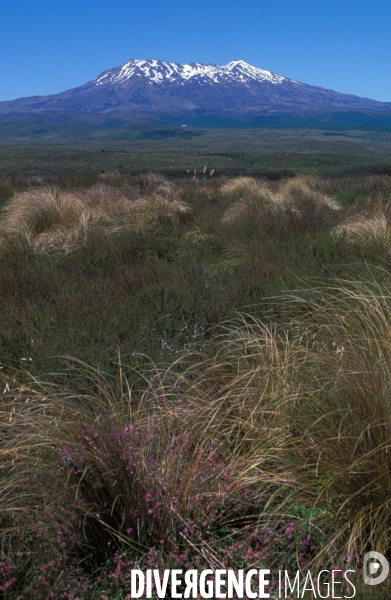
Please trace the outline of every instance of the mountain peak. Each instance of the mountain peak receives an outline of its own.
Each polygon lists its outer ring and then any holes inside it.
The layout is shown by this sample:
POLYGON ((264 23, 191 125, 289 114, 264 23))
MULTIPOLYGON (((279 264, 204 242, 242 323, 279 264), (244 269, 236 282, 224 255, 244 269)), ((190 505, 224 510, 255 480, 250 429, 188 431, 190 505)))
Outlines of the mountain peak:
POLYGON ((54 120, 63 111, 74 113, 132 113, 143 118, 177 118, 181 115, 212 115, 230 119, 233 115, 241 119, 246 115, 264 116, 279 113, 300 115, 304 112, 324 110, 339 111, 391 111, 391 105, 308 85, 256 67, 239 58, 221 66, 196 62, 183 64, 154 59, 139 59, 133 58, 119 66, 105 71, 94 79, 79 87, 51 96, 22 99, 0 103, 0 116, 24 113, 42 113, 50 110, 54 120))
POLYGON ((196 62, 182 64, 162 61, 154 59, 132 59, 120 66, 106 71, 93 81, 94 85, 121 84, 135 77, 143 77, 152 84, 161 85, 166 81, 179 83, 183 83, 193 79, 200 78, 215 83, 227 82, 230 80, 245 83, 252 80, 263 81, 269 81, 273 84, 278 84, 284 82, 286 78, 253 66, 241 59, 236 59, 222 66, 218 66, 214 64, 204 64, 196 62))
POLYGON ((234 60, 226 64, 225 67, 227 68, 232 66, 232 67, 240 65, 240 66, 247 67, 252 67, 253 69, 252 65, 241 59, 234 59, 234 60))

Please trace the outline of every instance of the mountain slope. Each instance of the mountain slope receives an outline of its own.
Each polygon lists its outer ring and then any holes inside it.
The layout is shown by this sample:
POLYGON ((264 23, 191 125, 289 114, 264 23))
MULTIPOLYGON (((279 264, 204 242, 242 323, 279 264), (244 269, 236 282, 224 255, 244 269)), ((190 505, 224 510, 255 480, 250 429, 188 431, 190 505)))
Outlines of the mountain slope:
POLYGON ((63 120, 68 113, 122 113, 154 116, 165 115, 266 115, 276 113, 298 113, 323 110, 391 112, 391 104, 345 94, 301 83, 255 67, 241 60, 235 60, 224 66, 206 65, 199 63, 182 64, 153 60, 139 60, 133 59, 118 67, 105 71, 93 80, 81 86, 55 95, 26 98, 0 103, 0 116, 5 118, 18 116, 22 118, 27 113, 51 113, 51 120, 58 113, 58 120, 63 120))

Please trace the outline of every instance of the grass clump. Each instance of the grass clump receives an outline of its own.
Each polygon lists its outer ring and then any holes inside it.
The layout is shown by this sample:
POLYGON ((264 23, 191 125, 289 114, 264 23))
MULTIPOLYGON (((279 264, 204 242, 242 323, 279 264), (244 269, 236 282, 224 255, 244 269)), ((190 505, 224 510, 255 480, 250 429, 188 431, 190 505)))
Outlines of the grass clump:
POLYGON ((299 433, 298 445, 304 449, 295 453, 305 466, 298 479, 307 490, 312 488, 313 510, 320 508, 334 515, 328 538, 322 549, 323 555, 333 550, 340 555, 361 557, 369 547, 388 555, 391 547, 391 524, 389 518, 389 499, 391 491, 391 465, 389 459, 391 439, 391 405, 388 391, 391 373, 391 359, 388 340, 391 317, 391 297, 388 277, 383 284, 345 281, 335 287, 316 291, 317 298, 311 301, 300 299, 296 308, 304 315, 293 320, 290 325, 292 342, 296 348, 292 363, 294 367, 288 380, 295 382, 298 392, 296 401, 285 404, 291 432, 299 433))
POLYGON ((68 253, 85 244, 88 236, 97 232, 101 235, 108 237, 130 229, 142 229, 154 224, 177 224, 182 220, 191 218, 192 211, 186 203, 178 199, 170 184, 165 185, 159 180, 158 186, 154 181, 155 191, 148 196, 128 197, 121 191, 104 184, 98 184, 81 192, 73 191, 62 191, 57 188, 41 188, 19 193, 7 203, 3 211, 0 229, 1 246, 5 249, 17 241, 38 253, 53 250, 68 253))
MULTIPOLYGON (((233 452, 245 457, 246 469, 241 475, 242 485, 258 489, 266 483, 269 487, 268 501, 259 495, 257 507, 259 526, 267 527, 272 516, 295 515, 295 507, 302 506, 302 516, 307 522, 307 534, 312 541, 312 550, 301 558, 302 562, 354 559, 358 563, 369 547, 389 556, 391 548, 391 523, 389 517, 389 500, 391 493, 391 402, 390 398, 391 362, 389 331, 391 320, 391 290, 387 279, 384 284, 342 281, 334 288, 320 288, 313 291, 310 300, 303 295, 289 296, 283 306, 286 316, 277 326, 250 316, 244 316, 228 326, 227 333, 212 341, 218 351, 201 371, 200 379, 194 384, 194 375, 201 366, 194 363, 190 369, 193 395, 186 389, 185 420, 195 419, 196 431, 204 419, 233 452)), ((279 557, 271 552, 267 557, 271 562, 279 557)))
POLYGON ((380 181, 301 179, 269 184, 254 179, 170 181, 151 174, 126 179, 115 174, 81 187, 49 187, 43 182, 11 198, 0 218, 1 239, 6 246, 0 257, 2 327, 0 332, 1 530, 0 585, 11 600, 21 597, 121 597, 127 598, 131 568, 312 568, 337 564, 360 569, 363 555, 369 548, 391 555, 391 524, 389 520, 391 415, 389 402, 391 297, 388 267, 377 251, 370 254, 375 266, 382 259, 383 269, 369 268, 361 253, 365 243, 349 243, 332 228, 385 213, 389 185, 380 181), (344 195, 360 197, 337 210, 344 195), (52 355, 73 356, 64 363, 52 355))
POLYGON ((305 213, 312 213, 314 217, 318 217, 327 212, 338 210, 340 207, 338 203, 330 197, 315 189, 314 182, 310 177, 301 176, 288 181, 282 185, 279 194, 280 201, 284 207, 292 206, 295 210, 305 213))
POLYGON ((257 182, 254 178, 246 177, 239 177, 224 184, 221 189, 221 192, 224 196, 233 201, 226 210, 221 221, 225 225, 231 225, 258 222, 266 213, 271 211, 273 204, 273 198, 269 189, 264 183, 257 182))
POLYGON ((256 182, 253 178, 241 177, 226 183, 222 188, 222 194, 235 201, 226 210, 222 220, 223 224, 230 225, 248 223, 267 223, 270 219, 274 221, 279 220, 283 222, 289 220, 299 223, 301 220, 310 218, 314 220, 324 219, 332 213, 340 208, 339 203, 315 188, 315 180, 307 176, 301 176, 285 182, 277 189, 273 189, 263 183, 256 182))
POLYGON ((232 179, 228 181, 223 185, 221 190, 224 195, 231 196, 237 196, 242 197, 245 195, 252 196, 256 196, 262 193, 265 189, 265 185, 251 177, 242 176, 232 179))
POLYGON ((120 365, 117 378, 82 366, 67 375, 66 386, 33 381, 21 386, 9 380, 2 398, 2 512, 15 540, 29 532, 30 540, 47 539, 47 553, 56 553, 56 567, 69 575, 70 565, 84 559, 83 573, 109 562, 127 591, 131 566, 160 565, 226 567, 245 565, 283 565, 293 569, 360 561, 369 547, 389 556, 391 545, 391 523, 389 518, 391 422, 389 329, 391 321, 391 293, 388 285, 341 281, 336 289, 315 287, 310 298, 303 294, 289 295, 280 307, 284 315, 279 324, 245 315, 226 323, 200 354, 187 353, 164 370, 152 367, 141 373, 145 383, 130 383, 129 374, 120 365))
POLYGON ((136 227, 141 228, 156 224, 168 225, 172 224, 174 225, 191 220, 192 215, 192 211, 188 204, 176 198, 168 198, 155 192, 151 196, 147 196, 139 199, 134 202, 133 211, 136 227))
POLYGON ((391 227, 390 212, 388 206, 383 204, 378 204, 375 208, 370 211, 363 211, 358 214, 354 214, 338 225, 332 230, 332 235, 352 245, 379 252, 389 254, 390 250, 391 236, 391 227))
MULTIPOLYGON (((2 401, 2 419, 4 434, 1 444, 2 458, 2 511, 7 523, 6 537, 29 539, 29 553, 38 572, 45 573, 45 581, 57 591, 73 573, 72 567, 82 561, 84 575, 110 561, 115 572, 148 561, 148 557, 158 555, 163 565, 176 562, 218 566, 223 559, 219 548, 227 545, 227 532, 254 520, 251 498, 255 491, 242 488, 241 475, 246 466, 209 428, 195 430, 174 416, 171 396, 157 384, 162 374, 149 372, 150 384, 141 397, 132 398, 125 374, 121 369, 118 379, 106 378, 99 372, 90 372, 91 392, 75 395, 57 386, 31 382, 30 386, 8 386, 2 401), (41 555, 36 553, 37 543, 41 543, 41 555), (125 564, 119 558, 126 555, 125 564), (58 582, 52 580, 58 573, 58 582)), ((29 564, 14 565, 11 554, 8 558, 17 577, 9 585, 13 593, 20 593, 31 580, 30 593, 38 594, 43 579, 29 571, 29 564)), ((248 543, 238 535, 236 552, 248 543)))

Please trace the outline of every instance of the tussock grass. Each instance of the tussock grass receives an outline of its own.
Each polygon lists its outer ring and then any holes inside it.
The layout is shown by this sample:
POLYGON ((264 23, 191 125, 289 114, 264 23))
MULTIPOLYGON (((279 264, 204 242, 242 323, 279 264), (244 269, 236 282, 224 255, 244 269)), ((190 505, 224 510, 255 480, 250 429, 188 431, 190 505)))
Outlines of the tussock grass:
POLYGON ((263 195, 255 198, 249 197, 251 198, 246 197, 236 201, 227 209, 222 219, 222 224, 229 225, 235 225, 235 224, 256 222, 260 220, 261 217, 273 207, 271 197, 267 195, 263 195))
POLYGON ((83 208, 78 195, 65 192, 61 192, 57 189, 46 188, 44 189, 30 190, 17 195, 11 200, 3 210, 2 223, 2 229, 8 233, 15 234, 25 232, 33 236, 38 235, 47 230, 66 223, 72 225, 76 224, 79 221, 83 208))
POLYGON ((333 509, 338 527, 332 528, 329 542, 323 550, 330 550, 330 544, 343 545, 346 555, 362 555, 367 547, 371 547, 387 554, 391 547, 391 523, 389 517, 389 500, 391 492, 391 466, 390 459, 391 429, 391 405, 389 392, 391 377, 391 358, 389 340, 391 317, 391 289, 387 278, 383 284, 344 282, 334 289, 320 290, 317 302, 299 301, 300 310, 305 309, 306 316, 297 321, 299 328, 297 334, 304 342, 304 357, 297 377, 301 390, 301 402, 291 409, 294 416, 292 427, 301 433, 301 440, 306 447, 302 458, 305 465, 304 485, 311 487, 316 498, 314 505, 321 506, 322 502, 333 509))
POLYGON ((263 183, 257 182, 254 178, 250 177, 238 177, 228 181, 222 186, 221 191, 223 195, 237 196, 241 197, 245 195, 257 196, 261 192, 265 191, 266 187, 263 183))
POLYGON ((301 176, 287 181, 276 191, 270 189, 266 184, 257 182, 251 178, 242 177, 226 183, 222 188, 222 193, 236 200, 228 208, 223 216, 222 223, 229 225, 240 223, 262 222, 271 218, 283 220, 290 216, 296 219, 301 217, 318 219, 323 218, 332 212, 341 208, 335 200, 316 189, 316 180, 310 177, 301 176))
MULTIPOLYGON (((41 540, 41 554, 47 552, 45 542, 52 539, 51 564, 40 569, 50 574, 54 567, 62 569, 59 579, 82 559, 96 567, 116 555, 119 566, 121 553, 128 552, 130 564, 140 564, 153 548, 163 553, 162 564, 169 560, 181 565, 185 558, 215 568, 226 563, 227 559, 221 551, 219 538, 225 538, 222 532, 233 532, 254 521, 253 491, 243 487, 242 476, 248 467, 234 450, 218 438, 213 427, 205 427, 208 414, 195 430, 196 419, 191 419, 187 425, 175 414, 172 391, 162 387, 162 373, 150 370, 147 390, 141 395, 133 397, 124 372, 116 379, 107 379, 102 373, 82 367, 84 377, 89 371, 91 391, 75 395, 58 386, 35 382, 28 386, 9 385, 2 399, 1 428, 2 476, 0 482, 2 494, 3 535, 41 540)), ((246 547, 245 539, 235 543, 236 552, 246 547)), ((267 494, 267 485, 258 494, 267 494)), ((34 564, 39 564, 40 558, 37 554, 34 564)))
POLYGON ((285 305, 286 317, 284 325, 271 325, 246 314, 227 325, 227 331, 212 341, 219 351, 206 363, 192 362, 183 378, 175 381, 177 392, 187 400, 175 410, 178 418, 192 423, 195 431, 211 427, 233 452, 246 457, 246 470, 240 474, 243 486, 269 486, 269 499, 265 505, 263 497, 258 506, 260 524, 267 526, 272 515, 288 515, 294 504, 301 503, 308 520, 308 534, 316 537, 317 528, 321 527, 324 537, 311 557, 315 560, 322 558, 361 557, 369 547, 388 555, 391 548, 391 522, 389 516, 389 499, 391 495, 391 402, 390 398, 391 360, 389 337, 391 322, 391 290, 389 284, 342 282, 334 289, 320 288, 314 292, 314 301, 299 295, 290 297, 285 305))
MULTIPOLYGON (((0 337, 3 360, 0 371, 0 507, 4 573, 13 572, 18 582, 8 579, 8 598, 28 597, 41 588, 61 594, 69 580, 75 597, 95 598, 99 594, 128 593, 129 568, 241 568, 283 565, 291 569, 339 564, 351 557, 357 569, 368 548, 390 555, 391 439, 391 357, 389 339, 391 323, 391 290, 387 271, 373 269, 371 276, 354 244, 345 244, 332 225, 366 222, 381 214, 388 228, 387 204, 368 197, 365 212, 357 206, 337 210, 325 200, 341 183, 306 178, 271 187, 247 178, 225 193, 219 181, 171 183, 149 174, 117 187, 102 182, 84 189, 66 191, 42 186, 11 198, 2 217, 0 286, 4 319, 0 337), (75 355, 64 371, 47 359, 55 353, 75 355), (110 573, 100 589, 90 573, 110 573), (111 359, 117 346, 124 357, 116 367, 111 359), (42 588, 41 572, 51 573, 49 587, 42 588), (337 276, 350 267, 355 278, 337 276), (78 585, 85 577, 91 584, 88 591, 78 585), (290 292, 300 279, 304 289, 290 292), (54 365, 57 374, 42 376, 54 365), (13 372, 10 362, 26 369, 13 372), (159 364, 144 360, 143 351, 159 364)), ((371 247, 389 248, 385 232, 381 241, 370 233, 371 247)), ((383 187, 378 181, 363 185, 363 193, 383 187)))
POLYGON ((326 212, 337 210, 340 208, 337 202, 328 196, 315 189, 313 178, 301 176, 287 181, 281 188, 278 195, 282 205, 286 207, 291 206, 295 209, 301 212, 311 212, 315 217, 320 216, 326 212))
POLYGON ((235 201, 226 209, 221 222, 225 225, 230 225, 250 223, 259 221, 267 213, 272 212, 275 207, 274 199, 268 187, 263 183, 255 181, 255 179, 248 177, 239 177, 224 184, 221 189, 221 193, 228 198, 235 201))
POLYGON ((389 253, 391 248, 391 224, 390 211, 388 206, 383 204, 378 204, 372 211, 365 211, 353 215, 341 223, 332 230, 332 235, 351 244, 381 252, 389 253))
POLYGON ((160 178, 156 180, 147 180, 149 185, 155 190, 150 196, 144 196, 129 199, 123 192, 105 184, 96 185, 82 192, 61 191, 57 188, 46 188, 34 189, 18 194, 7 203, 0 218, 0 249, 6 250, 17 240, 37 253, 55 250, 68 253, 85 244, 89 235, 98 231, 106 237, 131 229, 140 229, 156 224, 175 224, 191 218, 192 212, 189 206, 178 198, 172 186, 160 178))
POLYGON ((165 197, 161 192, 156 192, 149 196, 143 197, 135 201, 132 210, 132 215, 134 219, 135 226, 139 228, 147 227, 152 224, 177 224, 191 220, 193 212, 188 204, 174 196, 170 198, 165 197))
POLYGON ((293 507, 299 503, 304 509, 307 536, 313 540, 313 549, 306 561, 351 556, 359 557, 370 547, 387 554, 391 547, 389 500, 391 493, 391 403, 390 398, 391 362, 389 335, 391 320, 391 290, 387 286, 342 282, 337 289, 316 289, 314 301, 299 295, 289 297, 285 305, 285 324, 275 325, 245 314, 224 326, 224 331, 210 342, 217 351, 210 359, 187 354, 164 371, 154 369, 144 374, 148 385, 142 395, 132 395, 124 374, 110 382, 97 371, 91 379, 91 393, 74 396, 59 388, 42 384, 8 389, 3 397, 2 426, 3 479, 2 507, 11 514, 21 511, 28 515, 44 498, 56 515, 66 505, 65 517, 75 510, 75 523, 83 523, 84 540, 97 553, 99 548, 130 546, 135 550, 153 545, 194 518, 198 507, 202 506, 202 520, 215 519, 236 528, 242 520, 264 530, 272 520, 294 518, 293 507), (316 542, 320 529, 322 546, 316 542))
POLYGON ((153 193, 159 195, 157 196, 171 197, 175 195, 175 187, 173 183, 169 182, 166 178, 161 175, 152 172, 140 177, 139 181, 140 189, 144 194, 149 195, 153 193))

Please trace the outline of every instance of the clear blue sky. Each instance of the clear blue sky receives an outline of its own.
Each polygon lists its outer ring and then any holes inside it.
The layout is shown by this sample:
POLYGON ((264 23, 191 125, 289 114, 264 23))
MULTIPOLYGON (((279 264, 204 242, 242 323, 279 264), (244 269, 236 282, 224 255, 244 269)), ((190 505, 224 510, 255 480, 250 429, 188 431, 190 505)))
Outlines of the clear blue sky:
POLYGON ((52 94, 83 84, 107 69, 125 62, 131 58, 155 58, 182 63, 196 61, 221 65, 238 58, 257 66, 306 83, 384 101, 391 102, 391 0, 240 0, 215 0, 191 2, 184 0, 12 0, 2 0, 0 7, 0 101, 24 96, 52 94))

